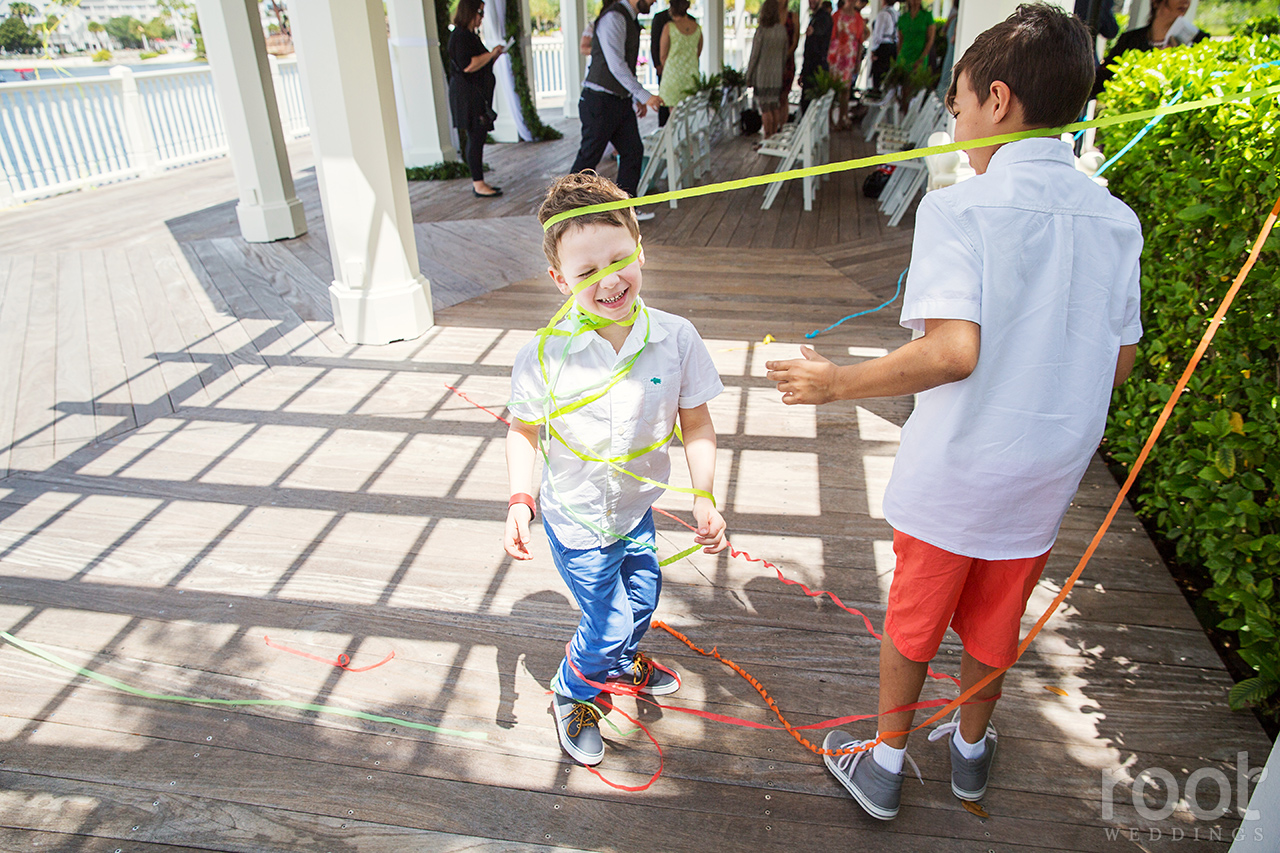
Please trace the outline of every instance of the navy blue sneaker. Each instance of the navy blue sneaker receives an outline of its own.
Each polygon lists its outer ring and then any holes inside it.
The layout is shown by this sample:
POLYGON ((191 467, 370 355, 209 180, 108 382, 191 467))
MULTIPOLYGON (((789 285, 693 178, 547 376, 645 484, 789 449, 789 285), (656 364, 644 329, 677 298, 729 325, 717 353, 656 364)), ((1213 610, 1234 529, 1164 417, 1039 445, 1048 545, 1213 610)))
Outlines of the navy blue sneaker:
POLYGON ((557 693, 553 693, 551 711, 555 718, 559 742, 568 754, 582 764, 592 766, 599 764, 603 757, 604 747, 599 725, 601 712, 594 704, 575 700, 557 693))

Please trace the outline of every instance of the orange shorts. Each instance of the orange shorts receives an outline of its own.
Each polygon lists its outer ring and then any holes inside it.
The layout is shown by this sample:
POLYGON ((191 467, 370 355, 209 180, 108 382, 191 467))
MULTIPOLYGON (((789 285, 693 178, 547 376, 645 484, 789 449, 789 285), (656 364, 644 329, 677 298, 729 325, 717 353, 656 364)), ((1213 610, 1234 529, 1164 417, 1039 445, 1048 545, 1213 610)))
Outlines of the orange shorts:
POLYGON ((927 662, 935 656, 949 624, 961 638, 965 650, 980 662, 993 667, 1007 667, 1015 661, 1023 612, 1050 554, 1032 558, 1001 560, 984 560, 957 555, 895 530, 894 539, 896 567, 889 595, 884 630, 901 654, 916 662, 927 662))

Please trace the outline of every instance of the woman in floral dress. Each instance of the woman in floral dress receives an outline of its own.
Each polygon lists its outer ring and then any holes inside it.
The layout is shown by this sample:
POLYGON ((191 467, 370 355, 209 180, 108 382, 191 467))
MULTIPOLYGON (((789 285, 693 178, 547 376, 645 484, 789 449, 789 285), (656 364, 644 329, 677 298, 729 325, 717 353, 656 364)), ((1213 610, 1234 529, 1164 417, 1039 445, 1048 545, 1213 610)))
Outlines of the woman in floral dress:
POLYGON ((828 62, 830 73, 845 84, 839 95, 839 116, 835 129, 848 129, 851 125, 848 118, 850 92, 857 72, 867 31, 866 22, 861 12, 868 0, 841 0, 839 7, 832 17, 832 33, 828 55, 828 62))

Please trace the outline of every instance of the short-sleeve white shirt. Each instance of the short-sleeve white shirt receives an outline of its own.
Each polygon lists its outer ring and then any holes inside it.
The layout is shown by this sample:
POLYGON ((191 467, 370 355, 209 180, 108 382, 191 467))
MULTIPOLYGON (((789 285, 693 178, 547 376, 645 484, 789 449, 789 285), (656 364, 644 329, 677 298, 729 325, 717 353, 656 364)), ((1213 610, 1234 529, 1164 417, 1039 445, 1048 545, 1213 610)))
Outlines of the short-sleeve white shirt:
MULTIPOLYGON (((672 432, 679 409, 693 409, 715 398, 724 388, 705 345, 689 320, 645 306, 619 352, 596 332, 584 332, 568 338, 550 337, 545 349, 546 364, 559 407, 576 400, 580 389, 597 388, 639 351, 631 370, 600 399, 552 419, 556 430, 585 455, 616 461, 637 450, 663 442, 672 432)), ((662 488, 636 479, 605 464, 584 460, 555 438, 549 439, 539 498, 543 518, 561 544, 575 550, 604 547, 634 529, 660 495, 662 488)), ((513 367, 510 413, 529 424, 543 418, 546 393, 536 339, 519 350, 513 367)), ((671 467, 667 443, 620 465, 657 483, 668 483, 671 467)), ((571 332, 577 322, 571 315, 558 327, 571 332)))
POLYGON ((1103 435, 1119 349, 1141 339, 1139 270, 1142 236, 1137 218, 1129 208, 1074 168, 1071 147, 1058 139, 1030 139, 1007 144, 996 151, 985 174, 925 196, 918 209, 901 325, 923 331, 925 319, 961 319, 980 324, 980 353, 976 368, 968 378, 921 393, 906 425, 884 501, 885 517, 895 529, 951 552, 982 559, 1012 559, 1038 556, 1050 548, 1085 470, 1103 435))

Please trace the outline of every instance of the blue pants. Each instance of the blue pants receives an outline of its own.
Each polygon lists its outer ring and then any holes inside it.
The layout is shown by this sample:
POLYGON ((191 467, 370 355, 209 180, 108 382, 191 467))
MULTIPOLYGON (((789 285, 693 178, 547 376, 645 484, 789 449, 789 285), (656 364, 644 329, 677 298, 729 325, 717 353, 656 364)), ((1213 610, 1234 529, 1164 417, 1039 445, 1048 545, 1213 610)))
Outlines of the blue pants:
MULTIPOLYGON (((662 579, 656 551, 639 543, 655 544, 654 524, 651 510, 627 536, 637 542, 622 539, 602 548, 579 550, 565 548, 558 542, 549 526, 544 527, 556 567, 582 611, 580 622, 569 646, 574 665, 588 679, 600 683, 629 669, 659 599, 662 579)), ((580 701, 591 701, 600 691, 579 677, 566 660, 560 666, 552 682, 553 691, 580 701)))

